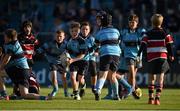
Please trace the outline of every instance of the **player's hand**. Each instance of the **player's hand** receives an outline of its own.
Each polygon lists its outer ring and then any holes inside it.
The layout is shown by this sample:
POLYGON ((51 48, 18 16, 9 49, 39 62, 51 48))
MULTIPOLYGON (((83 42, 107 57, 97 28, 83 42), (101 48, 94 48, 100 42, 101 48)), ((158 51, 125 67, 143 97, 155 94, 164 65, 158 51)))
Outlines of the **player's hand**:
POLYGON ((170 61, 173 62, 174 60, 174 56, 169 56, 170 61))
POLYGON ((136 59, 138 63, 141 61, 140 57, 138 55, 136 59))
POLYGON ((100 53, 96 52, 95 51, 94 56, 98 56, 99 54, 100 53))
POLYGON ((74 62, 74 60, 70 58, 67 60, 68 64, 72 64, 70 63, 74 62))

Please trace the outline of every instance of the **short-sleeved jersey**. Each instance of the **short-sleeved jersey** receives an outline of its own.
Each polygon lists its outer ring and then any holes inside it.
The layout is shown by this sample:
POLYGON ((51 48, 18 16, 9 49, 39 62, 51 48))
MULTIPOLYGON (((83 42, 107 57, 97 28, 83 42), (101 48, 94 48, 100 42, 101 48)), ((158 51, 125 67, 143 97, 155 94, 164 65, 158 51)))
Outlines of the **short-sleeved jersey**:
POLYGON ((67 42, 65 41, 61 43, 57 43, 54 39, 54 41, 48 43, 44 43, 43 46, 42 46, 37 50, 41 53, 45 53, 45 56, 48 62, 52 64, 61 64, 60 57, 60 56, 66 49, 67 42))
MULTIPOLYGON (((69 53, 71 57, 71 58, 75 58, 80 54, 87 54, 88 48, 85 41, 82 37, 78 36, 77 38, 73 39, 72 38, 68 41, 67 46, 67 50, 69 53)), ((85 60, 85 58, 82 59, 85 60)))
POLYGON ((32 57, 34 53, 35 46, 39 44, 38 40, 35 38, 33 34, 27 35, 22 33, 18 35, 18 37, 19 43, 20 43, 22 48, 24 52, 25 57, 28 59, 32 59, 32 57))
POLYGON ((121 47, 123 47, 124 52, 124 56, 125 58, 129 58, 136 59, 138 51, 140 47, 140 42, 142 38, 142 36, 145 32, 145 29, 138 29, 133 32, 131 32, 131 30, 127 28, 128 29, 124 29, 120 31, 121 39, 121 43, 122 43, 121 47))
POLYGON ((173 43, 173 39, 171 35, 167 34, 163 29, 157 28, 155 28, 149 31, 146 34, 145 33, 141 42, 145 44, 146 44, 147 50, 147 56, 148 62, 149 62, 156 59, 160 58, 165 59, 167 59, 168 52, 167 51, 167 44, 171 44, 173 43))
POLYGON ((120 34, 118 30, 116 28, 110 27, 105 27, 107 28, 103 28, 98 31, 96 35, 95 40, 98 43, 100 43, 100 48, 99 50, 100 56, 111 55, 120 56, 121 50, 120 51, 119 41, 120 37, 119 39, 120 34))
POLYGON ((85 58, 87 61, 92 60, 92 61, 96 61, 96 57, 94 55, 95 50, 93 48, 95 44, 95 38, 93 36, 89 36, 85 38, 85 41, 88 48, 88 54, 86 54, 85 58))
POLYGON ((27 59, 24 57, 22 48, 18 41, 15 41, 8 43, 4 45, 5 54, 7 54, 11 56, 11 58, 7 65, 6 64, 5 68, 12 67, 16 67, 24 69, 29 69, 28 62, 27 64, 27 59))

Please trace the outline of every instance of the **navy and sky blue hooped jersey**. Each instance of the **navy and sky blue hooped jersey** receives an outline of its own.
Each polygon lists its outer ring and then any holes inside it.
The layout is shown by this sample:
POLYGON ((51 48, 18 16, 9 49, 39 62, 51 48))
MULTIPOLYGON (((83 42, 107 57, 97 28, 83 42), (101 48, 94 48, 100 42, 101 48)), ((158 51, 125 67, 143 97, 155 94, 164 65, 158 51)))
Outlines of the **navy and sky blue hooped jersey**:
POLYGON ((95 38, 92 36, 88 36, 90 37, 85 38, 85 41, 88 48, 88 54, 85 55, 87 56, 83 57, 88 61, 89 60, 96 61, 96 57, 94 55, 95 49, 93 48, 95 44, 95 38))
POLYGON ((29 69, 28 62, 27 64, 27 59, 24 57, 22 48, 19 43, 18 41, 15 41, 8 43, 4 45, 5 54, 11 55, 11 58, 7 65, 6 64, 5 68, 12 67, 16 67, 24 69, 29 69))
POLYGON ((124 29, 120 31, 121 37, 121 47, 123 48, 124 52, 124 56, 125 58, 129 58, 136 59, 138 51, 140 46, 140 42, 144 33, 145 33, 145 29, 137 29, 136 31, 132 32, 131 33, 130 29, 124 29))
POLYGON ((54 41, 47 43, 43 44, 43 46, 37 50, 41 53, 45 53, 45 56, 48 62, 52 64, 61 64, 60 57, 60 56, 66 49, 67 42, 65 41, 61 43, 57 43, 54 39, 54 41))
MULTIPOLYGON (((77 38, 73 39, 72 38, 68 41, 67 46, 67 50, 69 53, 71 57, 71 58, 75 58, 80 54, 87 54, 88 48, 85 41, 82 37, 78 36, 77 38)), ((83 58, 83 60, 86 60, 86 58, 83 58)))
POLYGON ((116 28, 110 27, 105 27, 107 28, 103 28, 100 30, 99 31, 96 35, 95 40, 96 38, 96 43, 100 43, 100 48, 99 50, 100 56, 109 55, 113 55, 120 56, 121 51, 120 49, 119 42, 120 38, 120 34, 118 30, 116 28))

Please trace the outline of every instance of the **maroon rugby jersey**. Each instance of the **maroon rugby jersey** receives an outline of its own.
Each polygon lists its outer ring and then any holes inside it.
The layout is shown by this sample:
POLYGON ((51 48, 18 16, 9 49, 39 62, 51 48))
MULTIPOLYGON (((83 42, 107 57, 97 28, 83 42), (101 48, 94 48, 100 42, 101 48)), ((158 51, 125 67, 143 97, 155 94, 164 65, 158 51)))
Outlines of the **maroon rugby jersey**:
MULTIPOLYGON (((172 44, 173 43, 173 39, 171 35, 167 34, 163 29, 159 28, 155 28, 149 31, 145 34, 144 35, 144 36, 141 42, 142 43, 146 44, 147 50, 147 58, 148 62, 152 61, 152 60, 160 58, 167 59, 168 53, 167 46, 168 44, 172 44)), ((169 52, 172 53, 172 51, 169 52)), ((171 54, 169 55, 174 55, 172 54, 171 54)))
POLYGON ((34 55, 34 50, 35 46, 39 44, 38 40, 35 38, 33 34, 27 35, 26 35, 22 33, 18 35, 18 39, 24 52, 24 56, 28 59, 32 59, 33 53, 34 55))

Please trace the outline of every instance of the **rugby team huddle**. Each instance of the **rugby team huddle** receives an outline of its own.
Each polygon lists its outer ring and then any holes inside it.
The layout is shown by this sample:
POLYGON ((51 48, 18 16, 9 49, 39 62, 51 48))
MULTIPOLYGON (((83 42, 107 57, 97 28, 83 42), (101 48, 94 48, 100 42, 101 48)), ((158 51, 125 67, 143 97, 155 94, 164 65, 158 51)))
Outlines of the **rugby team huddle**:
POLYGON ((106 81, 107 83, 108 94, 103 99, 121 100, 126 98, 131 95, 136 99, 140 99, 142 94, 141 90, 136 83, 136 74, 138 69, 142 67, 142 52, 145 51, 148 66, 149 80, 148 88, 149 96, 148 104, 160 105, 160 97, 163 87, 164 74, 166 73, 169 68, 167 60, 174 61, 173 49, 172 47, 173 41, 172 36, 167 33, 161 26, 163 21, 163 16, 160 14, 154 14, 151 19, 152 25, 152 29, 146 30, 138 27, 139 19, 136 14, 131 14, 128 18, 128 27, 121 30, 114 28, 112 24, 112 15, 104 11, 99 11, 96 16, 96 22, 99 29, 95 34, 91 35, 91 27, 90 23, 86 21, 82 21, 82 23, 72 21, 69 27, 70 38, 68 40, 65 33, 63 30, 56 30, 54 41, 47 42, 40 46, 38 41, 32 33, 32 23, 29 21, 24 21, 22 25, 21 33, 17 34, 16 30, 12 29, 7 29, 4 33, 4 43, 1 49, 1 58, 0 69, 1 73, 0 84, 0 98, 8 100, 11 99, 25 99, 52 100, 58 91, 57 71, 60 73, 64 90, 64 96, 67 97, 71 96, 74 100, 81 100, 85 94, 86 85, 85 76, 87 72, 90 77, 92 93, 97 101, 101 100, 101 91, 106 81), (49 64, 51 79, 53 90, 48 96, 41 96, 39 93, 39 86, 33 73, 32 72, 33 58, 34 52, 45 56, 49 64), (13 83, 13 94, 10 96, 7 95, 6 89, 2 78, 4 70, 13 83), (68 91, 68 86, 66 78, 67 71, 70 75, 73 92, 71 95, 68 91))

